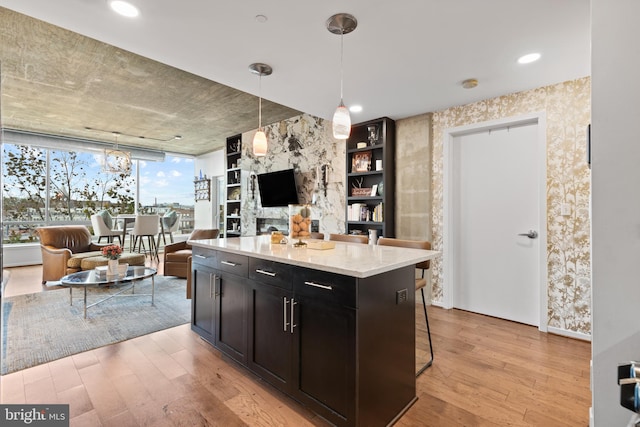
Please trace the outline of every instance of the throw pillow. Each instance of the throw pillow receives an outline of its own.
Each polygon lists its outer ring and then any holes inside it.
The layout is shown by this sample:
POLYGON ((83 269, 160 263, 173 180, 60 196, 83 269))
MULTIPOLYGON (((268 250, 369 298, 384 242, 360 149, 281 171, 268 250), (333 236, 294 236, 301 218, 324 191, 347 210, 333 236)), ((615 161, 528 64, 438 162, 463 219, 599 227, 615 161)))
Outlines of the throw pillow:
POLYGON ((166 212, 163 217, 164 226, 166 230, 169 229, 174 226, 178 219, 178 216, 176 212, 172 210, 171 210, 167 212, 166 212))
POLYGON ((97 213, 97 214, 101 216, 107 228, 111 230, 113 225, 113 222, 111 214, 107 210, 103 210, 97 213))

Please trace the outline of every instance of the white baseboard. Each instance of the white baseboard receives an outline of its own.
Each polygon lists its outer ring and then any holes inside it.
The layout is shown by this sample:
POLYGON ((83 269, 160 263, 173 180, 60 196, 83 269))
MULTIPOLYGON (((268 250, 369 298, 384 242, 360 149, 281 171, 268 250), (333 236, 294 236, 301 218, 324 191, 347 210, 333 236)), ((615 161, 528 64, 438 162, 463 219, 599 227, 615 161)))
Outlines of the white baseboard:
POLYGON ((559 335, 577 339, 591 342, 591 335, 582 333, 548 326, 548 332, 557 335, 559 335))
MULTIPOLYGON (((557 335, 564 336, 585 341, 591 341, 591 335, 582 333, 548 326, 546 332, 551 333, 557 335)), ((443 303, 439 301, 431 301, 431 305, 443 308, 443 303)), ((418 303, 418 300, 415 301, 418 303)))

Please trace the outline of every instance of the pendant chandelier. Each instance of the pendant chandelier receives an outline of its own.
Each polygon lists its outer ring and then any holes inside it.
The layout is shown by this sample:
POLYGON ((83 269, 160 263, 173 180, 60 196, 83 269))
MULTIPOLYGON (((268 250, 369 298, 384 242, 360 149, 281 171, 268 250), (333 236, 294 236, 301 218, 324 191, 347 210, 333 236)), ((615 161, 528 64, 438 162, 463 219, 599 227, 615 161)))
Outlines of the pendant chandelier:
POLYGON ((333 116, 333 136, 337 139, 348 139, 351 129, 351 121, 349 112, 343 101, 343 36, 355 30, 357 26, 357 20, 353 15, 345 13, 340 13, 332 16, 327 20, 326 24, 327 30, 333 34, 340 35, 341 39, 340 75, 340 102, 333 116))
POLYGON ((102 171, 106 173, 121 174, 130 174, 132 165, 131 160, 131 156, 129 152, 122 151, 118 149, 118 138, 120 134, 119 132, 113 132, 115 139, 114 149, 105 149, 102 171))
POLYGON ((253 139, 253 154, 258 157, 266 156, 268 145, 266 135, 262 127, 261 120, 261 79, 263 75, 267 76, 272 74, 272 69, 269 65, 262 63, 252 63, 249 67, 252 73, 259 75, 259 127, 253 139))

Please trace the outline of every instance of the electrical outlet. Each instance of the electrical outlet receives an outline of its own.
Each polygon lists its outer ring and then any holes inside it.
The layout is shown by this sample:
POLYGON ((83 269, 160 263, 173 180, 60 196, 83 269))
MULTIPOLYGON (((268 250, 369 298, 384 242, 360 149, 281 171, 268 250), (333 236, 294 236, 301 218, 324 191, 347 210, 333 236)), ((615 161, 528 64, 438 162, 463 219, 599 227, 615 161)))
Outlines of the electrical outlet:
POLYGON ((396 291, 396 304, 398 305, 406 302, 408 298, 408 293, 407 289, 404 289, 396 291))
POLYGON ((561 215, 564 216, 570 216, 571 214, 571 208, 570 204, 566 203, 562 203, 561 206, 561 215))

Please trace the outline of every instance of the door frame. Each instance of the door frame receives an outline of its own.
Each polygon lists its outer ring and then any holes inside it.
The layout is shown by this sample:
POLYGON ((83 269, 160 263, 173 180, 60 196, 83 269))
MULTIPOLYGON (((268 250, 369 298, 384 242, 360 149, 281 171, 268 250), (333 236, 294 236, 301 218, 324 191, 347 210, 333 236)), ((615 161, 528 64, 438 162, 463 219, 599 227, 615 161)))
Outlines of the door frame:
POLYGON ((458 241, 455 224, 458 219, 457 215, 455 191, 457 184, 457 165, 455 160, 453 143, 456 137, 462 136, 498 128, 506 128, 534 124, 538 125, 538 150, 539 176, 538 191, 539 223, 537 227, 539 243, 539 255, 538 282, 540 302, 539 323, 538 329, 543 332, 547 332, 548 320, 548 289, 547 284, 548 274, 547 251, 547 202, 546 183, 547 179, 546 168, 547 132, 546 115, 543 111, 445 129, 443 133, 443 224, 442 271, 443 307, 449 309, 453 308, 453 299, 457 286, 457 265, 458 241))

